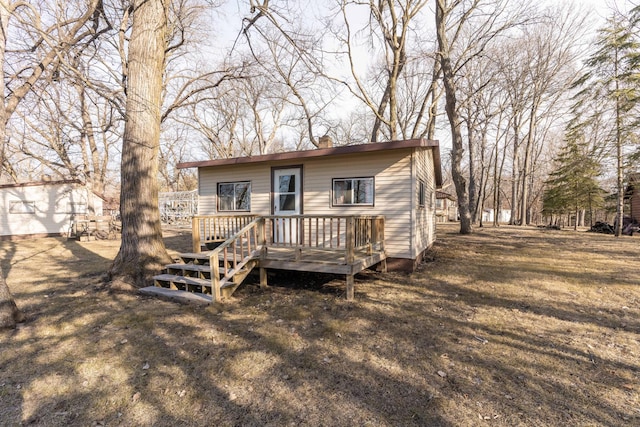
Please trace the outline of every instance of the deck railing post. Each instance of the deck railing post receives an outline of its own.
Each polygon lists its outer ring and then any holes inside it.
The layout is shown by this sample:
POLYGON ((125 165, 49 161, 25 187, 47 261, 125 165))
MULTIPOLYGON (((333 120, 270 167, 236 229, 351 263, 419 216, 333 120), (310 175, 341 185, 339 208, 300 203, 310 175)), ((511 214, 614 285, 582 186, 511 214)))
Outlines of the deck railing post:
POLYGON ((216 250, 211 253, 210 258, 211 277, 212 287, 212 296, 214 302, 221 302, 220 274, 219 265, 219 251, 216 250))
POLYGON ((355 246, 355 224, 354 217, 346 217, 346 231, 345 254, 345 259, 346 263, 350 265, 354 262, 355 254, 354 248, 355 246))
POLYGON ((196 216, 192 218, 192 248, 194 253, 199 253, 201 250, 200 224, 200 218, 196 216))

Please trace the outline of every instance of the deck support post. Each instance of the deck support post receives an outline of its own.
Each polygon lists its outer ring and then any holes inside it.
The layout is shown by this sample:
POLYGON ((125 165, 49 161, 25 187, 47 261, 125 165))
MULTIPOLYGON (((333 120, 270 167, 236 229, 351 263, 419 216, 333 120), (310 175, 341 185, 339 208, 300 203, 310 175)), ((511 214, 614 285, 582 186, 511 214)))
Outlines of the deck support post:
POLYGON ((194 253, 201 253, 201 248, 200 225, 200 219, 194 216, 192 219, 192 249, 194 253))
POLYGON ((268 286, 268 280, 267 273, 267 269, 262 267, 259 269, 260 273, 260 288, 263 289, 267 288, 268 286))
POLYGON ((214 302, 220 302, 222 297, 220 285, 220 267, 219 252, 220 251, 216 250, 211 253, 210 258, 211 277, 212 285, 212 298, 214 302))
POLYGON ((354 300, 354 275, 346 275, 346 298, 349 302, 354 300))

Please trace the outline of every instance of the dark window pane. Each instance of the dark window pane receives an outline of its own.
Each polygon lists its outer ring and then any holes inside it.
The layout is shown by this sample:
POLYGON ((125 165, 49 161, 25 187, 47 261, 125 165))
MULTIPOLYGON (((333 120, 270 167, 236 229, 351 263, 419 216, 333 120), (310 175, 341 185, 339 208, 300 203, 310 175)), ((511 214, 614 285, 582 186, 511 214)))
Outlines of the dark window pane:
POLYGON ((236 201, 236 210, 240 210, 249 211, 250 209, 250 183, 240 183, 236 185, 235 191, 236 201))
POLYGON ((354 203, 361 204, 373 204, 373 180, 368 178, 366 179, 358 179, 354 180, 354 195, 355 199, 354 203))
POLYGON ((218 183, 218 209, 221 211, 250 211, 250 204, 251 186, 249 182, 242 182, 238 183, 218 183))
POLYGON ((280 176, 279 179, 279 193, 295 192, 295 175, 287 175, 285 176, 280 176))
POLYGON ((284 194, 286 195, 281 194, 279 197, 279 210, 282 211, 294 211, 295 209, 295 195, 293 194, 284 194))

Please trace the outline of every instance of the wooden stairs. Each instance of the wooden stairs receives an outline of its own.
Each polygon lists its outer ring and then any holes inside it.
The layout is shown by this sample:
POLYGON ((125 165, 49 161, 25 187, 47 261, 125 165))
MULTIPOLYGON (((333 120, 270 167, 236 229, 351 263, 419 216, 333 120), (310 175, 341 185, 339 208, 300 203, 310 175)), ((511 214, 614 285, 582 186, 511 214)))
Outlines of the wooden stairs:
POLYGON ((178 262, 166 265, 162 274, 153 277, 154 285, 140 289, 140 293, 193 302, 198 302, 206 304, 230 297, 254 268, 258 265, 262 246, 257 244, 258 238, 257 228, 261 223, 255 220, 213 250, 194 253, 180 253, 178 262))

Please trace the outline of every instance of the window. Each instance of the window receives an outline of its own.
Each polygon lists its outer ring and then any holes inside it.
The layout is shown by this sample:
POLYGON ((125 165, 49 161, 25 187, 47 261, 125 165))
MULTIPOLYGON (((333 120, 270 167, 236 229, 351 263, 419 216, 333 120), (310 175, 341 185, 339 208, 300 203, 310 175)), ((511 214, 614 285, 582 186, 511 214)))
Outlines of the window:
POLYGON ((25 201, 19 200, 21 201, 11 201, 9 208, 9 213, 16 214, 35 214, 36 212, 35 205, 35 201, 25 201))
POLYGON ((426 187, 424 181, 420 180, 417 182, 419 183, 418 194, 418 206, 422 208, 426 207, 425 206, 426 194, 426 187))
POLYGON ((218 211, 250 211, 251 182, 232 182, 230 183, 218 183, 217 196, 218 194, 218 211))
POLYGON ((436 208, 439 209, 443 209, 444 207, 444 200, 442 199, 436 199, 436 208))
POLYGON ((349 178, 333 179, 333 189, 332 206, 344 206, 355 205, 374 206, 374 177, 368 177, 366 178, 349 178))

